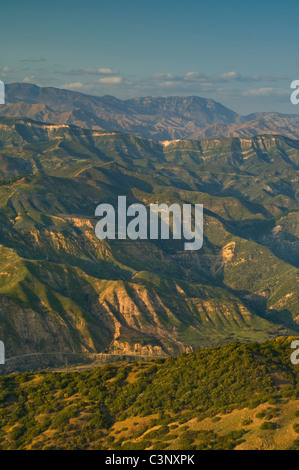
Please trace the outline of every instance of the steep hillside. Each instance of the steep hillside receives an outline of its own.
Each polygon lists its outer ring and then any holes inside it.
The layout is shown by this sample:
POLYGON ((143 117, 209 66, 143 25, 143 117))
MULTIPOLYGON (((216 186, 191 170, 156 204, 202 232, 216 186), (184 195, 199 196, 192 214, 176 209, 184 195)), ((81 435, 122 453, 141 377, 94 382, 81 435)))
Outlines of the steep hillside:
POLYGON ((161 143, 124 134, 89 131, 71 126, 53 126, 22 119, 0 118, 0 336, 5 341, 9 368, 62 364, 66 360, 93 360, 94 352, 121 355, 161 356, 234 340, 247 341, 262 341, 273 336, 295 334, 299 329, 298 292, 298 183, 299 145, 297 141, 277 136, 262 136, 244 139, 233 138, 197 141, 165 141, 161 143), (118 195, 127 195, 128 202, 141 202, 147 205, 153 202, 204 203, 204 247, 196 252, 186 252, 178 241, 125 240, 99 241, 94 234, 96 206, 103 201, 116 204, 118 195))
POLYGON ((15 374, 0 378, 0 449, 50 449, 169 450, 197 450, 241 449, 264 450, 299 449, 299 416, 299 366, 291 363, 291 339, 279 339, 263 344, 243 345, 236 343, 219 347, 215 349, 209 348, 175 358, 148 362, 108 365, 85 371, 64 371, 15 374))

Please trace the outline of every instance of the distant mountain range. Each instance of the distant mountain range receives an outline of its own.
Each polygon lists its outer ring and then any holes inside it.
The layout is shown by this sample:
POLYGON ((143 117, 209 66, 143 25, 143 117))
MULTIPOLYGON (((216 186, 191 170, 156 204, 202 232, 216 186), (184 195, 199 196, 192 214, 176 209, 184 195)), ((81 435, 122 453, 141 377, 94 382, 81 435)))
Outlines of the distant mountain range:
POLYGON ((88 129, 126 132, 146 138, 158 140, 185 139, 197 139, 231 137, 248 137, 263 134, 277 134, 292 138, 299 139, 299 116, 274 113, 258 113, 242 116, 214 101, 196 96, 184 97, 149 97, 120 100, 112 96, 97 97, 77 92, 50 87, 42 88, 31 84, 16 83, 6 85, 6 105, 0 107, 0 115, 24 117, 53 124, 71 124, 88 129))

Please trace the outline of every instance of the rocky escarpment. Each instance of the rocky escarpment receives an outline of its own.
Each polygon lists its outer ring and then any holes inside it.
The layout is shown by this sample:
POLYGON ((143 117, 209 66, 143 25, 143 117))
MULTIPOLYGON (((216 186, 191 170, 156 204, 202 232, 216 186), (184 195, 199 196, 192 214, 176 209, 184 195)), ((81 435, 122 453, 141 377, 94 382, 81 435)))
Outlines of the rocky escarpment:
POLYGON ((156 142, 118 133, 103 133, 65 126, 55 126, 0 117, 0 177, 0 339, 5 341, 7 358, 31 355, 30 367, 38 366, 42 358, 51 358, 51 366, 71 358, 92 359, 98 354, 163 356, 230 341, 262 341, 272 336, 295 334, 299 329, 298 292, 298 181, 299 151, 297 142, 280 136, 261 136, 243 139, 215 139, 200 141, 175 139, 170 141, 156 142), (95 207, 102 202, 117 204, 117 195, 126 195, 128 203, 137 202, 148 206, 152 203, 204 204, 204 243, 201 251, 187 252, 178 240, 98 240, 95 235, 95 207))

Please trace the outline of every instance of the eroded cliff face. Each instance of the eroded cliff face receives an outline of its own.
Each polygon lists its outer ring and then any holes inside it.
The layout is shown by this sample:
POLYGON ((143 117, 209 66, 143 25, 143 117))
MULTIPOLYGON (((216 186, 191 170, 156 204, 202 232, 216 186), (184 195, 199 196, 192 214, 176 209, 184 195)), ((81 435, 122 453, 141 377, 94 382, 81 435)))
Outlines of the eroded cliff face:
MULTIPOLYGON (((158 356, 189 351, 201 345, 208 345, 213 335, 217 338, 217 328, 221 329, 223 334, 235 331, 241 335, 249 332, 250 326, 255 326, 254 318, 248 309, 234 299, 215 299, 189 298, 183 295, 174 295, 170 300, 170 293, 161 296, 141 285, 122 281, 106 281, 93 283, 94 296, 88 308, 83 308, 68 299, 67 305, 64 296, 47 293, 45 298, 31 308, 20 305, 7 297, 1 297, 0 311, 1 315, 1 333, 5 341, 8 357, 33 353, 97 353, 101 352, 113 354, 158 356)), ((24 293, 29 293, 24 286, 24 293)), ((39 291, 41 297, 43 292, 39 291)))
MULTIPOLYGON (((239 264, 235 256, 236 242, 229 242, 216 256, 209 252, 202 260, 198 254, 184 252, 167 255, 149 242, 147 248, 140 243, 126 242, 124 247, 119 241, 112 247, 107 242, 96 239, 92 223, 77 218, 66 218, 64 222, 70 224, 68 234, 57 233, 55 228, 29 231, 27 236, 36 259, 21 258, 13 249, 1 249, 2 259, 6 258, 6 263, 1 265, 0 278, 0 297, 1 333, 6 343, 7 357, 19 356, 35 353, 53 356, 53 360, 59 361, 59 353, 104 353, 117 355, 160 356, 190 351, 197 347, 215 344, 231 339, 249 340, 253 332, 259 340, 275 333, 275 326, 256 315, 234 294, 229 294, 221 287, 210 287, 199 282, 187 282, 187 276, 208 266, 217 278, 218 271, 228 266, 233 268, 239 264), (162 259, 165 272, 172 270, 175 263, 180 263, 182 280, 165 279, 146 270, 138 271, 136 264, 143 264, 144 268, 160 265, 162 259), (133 258, 135 267, 124 263, 133 258), (74 227, 81 230, 80 234, 72 232, 74 227)), ((19 223, 19 215, 15 223, 19 223)))
POLYGON ((261 341, 276 335, 296 333, 299 327, 298 294, 298 178, 295 166, 299 164, 298 143, 276 136, 264 136, 253 139, 220 139, 205 141, 185 141, 177 139, 163 144, 126 135, 83 131, 64 126, 49 126, 23 122, 21 126, 6 119, 0 132, 2 144, 0 155, 0 338, 5 341, 7 357, 31 354, 51 356, 55 364, 56 354, 94 355, 99 354, 130 355, 169 355, 230 341, 261 341), (127 195, 129 203, 138 202, 148 206, 152 203, 202 203, 204 207, 204 245, 200 251, 187 252, 179 241, 123 240, 98 240, 95 235, 95 207, 102 202, 117 204, 117 195, 127 195))

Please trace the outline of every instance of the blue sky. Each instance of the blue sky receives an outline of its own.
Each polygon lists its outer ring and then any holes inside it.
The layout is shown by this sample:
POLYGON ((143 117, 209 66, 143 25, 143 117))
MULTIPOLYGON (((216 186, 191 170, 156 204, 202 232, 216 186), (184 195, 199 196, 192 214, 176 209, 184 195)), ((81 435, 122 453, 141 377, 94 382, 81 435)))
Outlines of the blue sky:
POLYGON ((299 78, 298 33, 299 0, 277 1, 190 0, 108 0, 87 1, 67 0, 44 2, 34 0, 20 1, 1 3, 0 78, 6 83, 18 81, 65 88, 97 95, 111 94, 123 99, 138 96, 198 95, 215 99, 243 114, 255 111, 275 111, 297 113, 297 108, 290 104, 290 82, 299 78))

